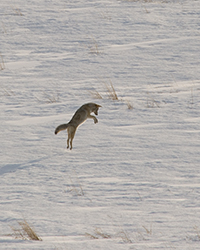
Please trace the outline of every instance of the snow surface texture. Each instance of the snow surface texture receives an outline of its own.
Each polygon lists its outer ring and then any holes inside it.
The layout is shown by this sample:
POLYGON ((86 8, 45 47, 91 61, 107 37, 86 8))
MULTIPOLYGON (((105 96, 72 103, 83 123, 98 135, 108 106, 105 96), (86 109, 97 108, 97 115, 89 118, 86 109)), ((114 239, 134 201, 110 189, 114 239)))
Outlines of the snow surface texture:
POLYGON ((105 249, 134 249, 138 250, 151 249, 200 249, 200 111, 200 1, 188 0, 116 1, 118 0, 87 1, 45 0, 41 1, 8 0, 0 2, 0 113, 1 117, 0 130, 1 135, 0 166, 0 249, 68 249, 72 250, 105 249), (77 129, 72 151, 66 149, 66 131, 54 136, 54 130, 57 125, 68 122, 78 107, 87 102, 95 102, 103 106, 99 111, 99 123, 95 125, 91 119, 77 129), (13 238, 11 227, 17 227, 17 222, 25 218, 43 241, 26 241, 13 238), (114 101, 108 98, 105 84, 112 82, 120 100, 114 101), (94 99, 90 92, 98 91, 104 99, 94 99), (132 103, 133 109, 128 109, 126 101, 132 103))

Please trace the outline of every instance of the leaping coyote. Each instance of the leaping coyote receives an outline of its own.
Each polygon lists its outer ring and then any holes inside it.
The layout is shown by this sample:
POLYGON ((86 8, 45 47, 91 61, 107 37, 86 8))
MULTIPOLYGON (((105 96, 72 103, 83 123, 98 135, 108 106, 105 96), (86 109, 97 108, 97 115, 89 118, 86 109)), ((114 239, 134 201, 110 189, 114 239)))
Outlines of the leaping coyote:
POLYGON ((62 124, 58 126, 55 130, 55 134, 56 134, 61 131, 67 129, 68 135, 67 144, 67 148, 69 148, 69 143, 70 145, 70 151, 72 148, 72 142, 75 135, 76 130, 80 124, 81 125, 84 121, 85 122, 87 118, 92 118, 94 121, 94 123, 97 123, 98 121, 96 117, 92 115, 91 114, 93 111, 95 115, 98 115, 98 109, 103 106, 93 103, 88 103, 83 105, 75 112, 75 113, 70 121, 66 124, 62 124))

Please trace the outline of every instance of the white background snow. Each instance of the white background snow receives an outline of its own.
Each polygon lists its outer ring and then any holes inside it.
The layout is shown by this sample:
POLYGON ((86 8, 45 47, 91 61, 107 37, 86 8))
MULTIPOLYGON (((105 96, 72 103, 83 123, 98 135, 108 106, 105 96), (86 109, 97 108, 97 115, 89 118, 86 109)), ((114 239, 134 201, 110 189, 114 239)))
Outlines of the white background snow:
POLYGON ((159 249, 200 249, 200 85, 200 0, 184 0, 121 1, 113 0, 89 1, 43 0, 8 0, 0 2, 0 141, 0 249, 65 249, 69 250, 108 249, 130 250, 159 249), (77 130, 72 151, 66 149, 66 131, 54 136, 54 130, 57 125, 68 122, 76 110, 83 104, 88 102, 95 102, 103 106, 99 111, 99 124, 94 124, 92 120, 88 120, 77 130), (38 242, 14 239, 11 227, 18 227, 17 222, 26 219, 43 240, 38 242), (112 82, 120 100, 114 102, 108 98, 105 84, 112 82), (104 99, 94 99, 90 92, 98 91, 104 99), (132 103, 133 109, 129 110, 126 101, 132 103))

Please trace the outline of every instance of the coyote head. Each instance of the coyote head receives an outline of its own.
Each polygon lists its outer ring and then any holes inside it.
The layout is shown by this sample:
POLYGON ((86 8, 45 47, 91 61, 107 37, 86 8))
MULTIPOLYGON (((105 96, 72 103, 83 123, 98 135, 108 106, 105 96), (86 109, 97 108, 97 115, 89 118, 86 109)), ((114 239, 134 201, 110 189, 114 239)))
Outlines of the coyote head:
POLYGON ((95 103, 92 109, 92 113, 93 111, 95 115, 98 115, 98 109, 103 106, 96 104, 95 103))

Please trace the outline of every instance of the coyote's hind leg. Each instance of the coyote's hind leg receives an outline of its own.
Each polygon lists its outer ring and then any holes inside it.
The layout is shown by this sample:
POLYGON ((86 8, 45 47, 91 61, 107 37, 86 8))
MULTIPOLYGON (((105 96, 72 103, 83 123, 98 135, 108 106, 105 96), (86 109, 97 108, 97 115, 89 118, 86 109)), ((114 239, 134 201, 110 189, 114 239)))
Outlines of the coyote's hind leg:
POLYGON ((76 131, 75 129, 71 134, 70 146, 70 150, 72 150, 72 142, 74 138, 75 134, 75 130, 76 131))
POLYGON ((67 150, 69 147, 69 135, 68 133, 67 145, 67 150))
POLYGON ((75 128, 71 126, 72 127, 68 127, 68 135, 67 144, 67 148, 69 148, 69 143, 70 145, 70 151, 72 148, 72 142, 75 135, 76 129, 75 128))

